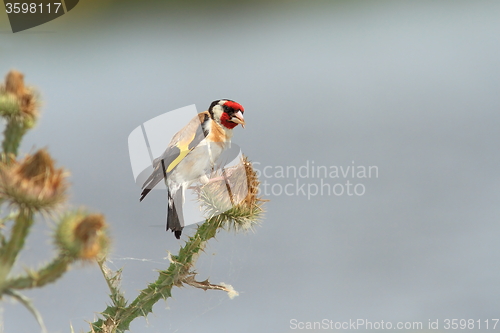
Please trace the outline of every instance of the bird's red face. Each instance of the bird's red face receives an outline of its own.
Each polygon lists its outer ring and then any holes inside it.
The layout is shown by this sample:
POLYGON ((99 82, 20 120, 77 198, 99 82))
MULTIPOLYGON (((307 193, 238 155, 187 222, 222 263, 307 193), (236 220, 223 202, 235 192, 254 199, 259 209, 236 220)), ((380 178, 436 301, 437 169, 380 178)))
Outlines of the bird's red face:
POLYGON ((243 116, 244 110, 243 106, 238 103, 231 100, 217 100, 212 103, 209 109, 209 111, 214 117, 219 119, 221 124, 227 128, 232 129, 240 123, 244 129, 245 121, 243 116))

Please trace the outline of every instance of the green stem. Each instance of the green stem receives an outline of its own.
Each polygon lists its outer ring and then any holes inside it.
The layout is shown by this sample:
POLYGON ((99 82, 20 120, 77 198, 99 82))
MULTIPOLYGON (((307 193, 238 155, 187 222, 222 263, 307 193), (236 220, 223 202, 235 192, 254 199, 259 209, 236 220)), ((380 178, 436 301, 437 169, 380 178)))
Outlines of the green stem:
POLYGON ((9 119, 9 121, 4 131, 4 140, 2 146, 3 146, 3 150, 5 154, 11 153, 17 156, 19 146, 22 139, 24 135, 27 131, 27 127, 21 122, 17 121, 13 119, 9 119))
POLYGON ((24 289, 43 286, 49 283, 55 282, 59 278, 68 270, 69 266, 73 261, 73 259, 65 255, 61 255, 56 257, 53 261, 44 267, 37 271, 30 271, 27 275, 19 277, 9 280, 5 283, 6 288, 15 289, 24 289))
MULTIPOLYGON (((180 250, 178 256, 171 256, 171 263, 167 270, 160 271, 157 280, 141 290, 138 296, 127 306, 123 303, 108 306, 101 314, 102 318, 91 324, 91 333, 98 333, 112 332, 122 333, 128 330, 131 322, 138 317, 145 317, 152 311, 153 305, 162 298, 166 300, 171 295, 171 291, 174 286, 181 286, 185 283, 193 285, 194 274, 192 269, 200 253, 205 249, 207 242, 215 236, 219 228, 232 228, 236 230, 249 228, 257 223, 263 211, 260 204, 256 204, 259 199, 248 205, 237 205, 228 210, 221 209, 221 200, 216 200, 217 194, 211 195, 201 191, 200 199, 206 209, 207 216, 212 216, 198 227, 195 234, 190 238, 180 250)), ((203 286, 211 285, 206 281, 202 282, 203 286)), ((113 288, 118 288, 113 285, 112 293, 117 293, 113 288)), ((108 274, 104 274, 105 279, 109 279, 108 274)))
POLYGON ((116 332, 123 332, 129 329, 130 324, 136 317, 145 316, 152 311, 153 305, 162 298, 165 299, 171 296, 171 290, 173 286, 179 286, 182 282, 190 273, 190 269, 194 264, 199 253, 204 250, 207 241, 215 236, 217 230, 220 225, 219 219, 211 218, 198 227, 197 231, 194 236, 190 237, 185 246, 181 248, 177 256, 172 256, 174 262, 170 264, 168 269, 160 272, 156 281, 148 285, 146 289, 141 290, 139 296, 125 308, 121 308, 110 306, 102 313, 105 318, 97 321, 91 324, 94 332, 106 332, 116 330, 116 332))
POLYGON ((33 214, 31 210, 27 209, 21 209, 15 221, 10 238, 5 245, 0 250, 0 296, 5 288, 5 282, 8 275, 17 258, 20 251, 23 247, 26 238, 33 223, 33 214))

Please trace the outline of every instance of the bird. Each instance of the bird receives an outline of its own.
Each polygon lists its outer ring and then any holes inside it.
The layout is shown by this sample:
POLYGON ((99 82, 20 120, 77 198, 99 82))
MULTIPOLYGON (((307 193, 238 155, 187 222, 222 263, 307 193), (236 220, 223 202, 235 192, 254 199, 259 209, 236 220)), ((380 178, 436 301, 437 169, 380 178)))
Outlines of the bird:
POLYGON ((245 128, 244 109, 242 105, 230 99, 220 99, 212 102, 207 110, 196 115, 189 123, 173 136, 168 146, 162 155, 153 160, 153 172, 143 184, 140 200, 141 202, 155 186, 163 180, 166 184, 168 201, 166 231, 171 230, 179 240, 184 226, 184 219, 182 211, 185 195, 185 190, 194 182, 200 181, 203 185, 210 181, 207 175, 215 169, 218 158, 223 152, 229 148, 234 128, 239 125, 245 128))

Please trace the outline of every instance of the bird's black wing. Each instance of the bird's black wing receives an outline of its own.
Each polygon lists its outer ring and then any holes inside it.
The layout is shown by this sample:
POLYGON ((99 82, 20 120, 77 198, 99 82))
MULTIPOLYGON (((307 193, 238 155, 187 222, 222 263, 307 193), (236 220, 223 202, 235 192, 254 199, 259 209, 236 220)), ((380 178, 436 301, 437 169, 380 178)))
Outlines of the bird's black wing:
POLYGON ((170 174, 175 168, 208 134, 206 123, 210 120, 210 114, 206 111, 199 114, 195 117, 181 130, 174 136, 164 153, 153 161, 153 172, 143 184, 140 200, 141 202, 146 196, 159 182, 170 174))

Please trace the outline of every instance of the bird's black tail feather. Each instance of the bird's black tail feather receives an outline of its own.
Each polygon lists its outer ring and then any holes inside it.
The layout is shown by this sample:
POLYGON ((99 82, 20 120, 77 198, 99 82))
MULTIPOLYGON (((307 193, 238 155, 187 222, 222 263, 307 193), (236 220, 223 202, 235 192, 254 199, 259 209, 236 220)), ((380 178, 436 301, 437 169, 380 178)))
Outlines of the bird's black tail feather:
POLYGON ((161 168, 164 164, 158 164, 158 162, 153 172, 144 183, 142 187, 143 191, 142 189, 140 200, 141 202, 147 195, 158 183, 164 179, 166 179, 166 175, 165 170, 161 168))
POLYGON ((175 191, 173 198, 172 193, 168 190, 168 200, 167 221, 166 230, 171 229, 177 239, 180 239, 184 225, 184 221, 182 207, 183 202, 182 193, 182 189, 178 189, 180 190, 175 191))
POLYGON ((142 201, 151 190, 152 189, 147 188, 145 190, 144 188, 142 192, 141 193, 140 202, 142 202, 142 201))

